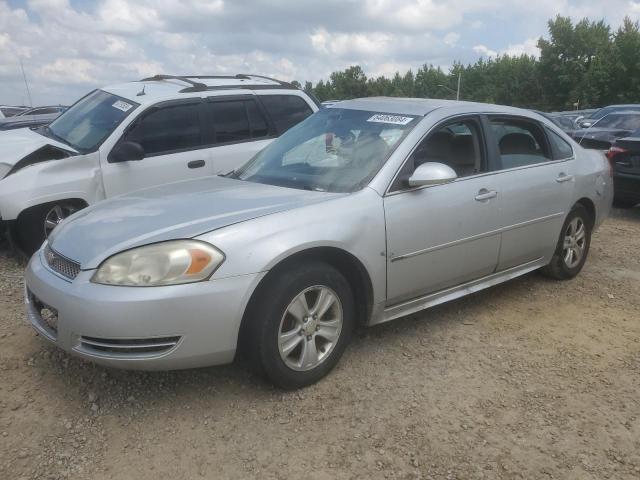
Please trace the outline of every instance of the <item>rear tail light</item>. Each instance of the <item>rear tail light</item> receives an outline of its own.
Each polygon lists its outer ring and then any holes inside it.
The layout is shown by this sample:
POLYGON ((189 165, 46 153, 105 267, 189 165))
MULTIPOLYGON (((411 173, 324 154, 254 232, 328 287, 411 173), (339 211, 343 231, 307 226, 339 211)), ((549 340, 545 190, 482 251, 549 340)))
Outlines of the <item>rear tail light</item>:
POLYGON ((615 146, 612 146, 606 153, 607 158, 611 161, 612 161, 617 154, 626 152, 627 151, 623 148, 615 146))
POLYGON ((609 162, 609 169, 610 177, 613 177, 614 169, 615 157, 619 154, 626 152, 627 150, 623 148, 616 146, 611 146, 605 154, 609 162))

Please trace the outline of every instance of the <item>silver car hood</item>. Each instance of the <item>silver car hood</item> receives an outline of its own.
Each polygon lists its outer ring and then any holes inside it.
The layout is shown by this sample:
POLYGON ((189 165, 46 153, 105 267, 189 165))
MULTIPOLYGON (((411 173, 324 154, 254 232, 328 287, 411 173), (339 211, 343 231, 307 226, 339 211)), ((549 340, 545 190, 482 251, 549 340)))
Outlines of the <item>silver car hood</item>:
POLYGON ((236 223, 310 204, 320 202, 343 195, 279 187, 218 177, 210 177, 155 187, 112 198, 80 211, 67 219, 55 229, 49 240, 51 248, 60 254, 79 263, 82 269, 96 269, 102 261, 115 253, 142 245, 175 239, 190 238, 236 223))

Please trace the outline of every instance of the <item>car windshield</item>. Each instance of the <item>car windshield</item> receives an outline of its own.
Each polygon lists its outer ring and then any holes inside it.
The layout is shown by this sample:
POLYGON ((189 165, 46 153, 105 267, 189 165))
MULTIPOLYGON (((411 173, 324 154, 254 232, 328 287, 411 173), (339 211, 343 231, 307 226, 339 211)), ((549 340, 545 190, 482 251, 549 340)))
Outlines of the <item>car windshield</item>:
POLYGON ((83 98, 76 103, 47 127, 43 129, 42 133, 66 144, 83 153, 94 151, 113 131, 139 104, 100 90, 96 90, 83 98))
POLYGON ((610 114, 598 121, 593 125, 602 128, 606 128, 630 130, 635 130, 640 128, 640 113, 638 114, 610 114))
POLYGON ((335 192, 351 192, 361 189, 373 178, 405 136, 419 122, 416 116, 394 115, 377 112, 332 108, 327 108, 318 112, 288 131, 233 174, 232 178, 255 182, 308 190, 335 192))

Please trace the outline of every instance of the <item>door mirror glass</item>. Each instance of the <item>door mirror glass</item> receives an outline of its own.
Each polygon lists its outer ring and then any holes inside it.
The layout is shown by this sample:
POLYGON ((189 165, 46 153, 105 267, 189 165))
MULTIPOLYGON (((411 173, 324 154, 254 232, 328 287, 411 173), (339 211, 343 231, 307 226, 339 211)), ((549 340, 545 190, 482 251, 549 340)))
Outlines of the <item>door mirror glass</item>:
POLYGON ((407 181, 410 187, 418 187, 423 186, 444 184, 454 181, 457 177, 456 172, 450 167, 442 163, 432 162, 427 162, 419 165, 407 181))
POLYGON ((117 163, 131 161, 138 161, 145 158, 145 152, 143 148, 138 142, 126 141, 120 143, 114 147, 109 156, 109 163, 117 163))

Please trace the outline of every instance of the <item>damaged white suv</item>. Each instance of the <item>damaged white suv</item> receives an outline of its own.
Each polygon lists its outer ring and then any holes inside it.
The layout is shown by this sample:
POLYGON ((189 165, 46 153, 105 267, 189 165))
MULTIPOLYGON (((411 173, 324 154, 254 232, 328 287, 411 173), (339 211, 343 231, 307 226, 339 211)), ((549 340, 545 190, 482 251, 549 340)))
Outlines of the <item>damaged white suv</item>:
POLYGON ((28 254, 35 251, 54 227, 72 213, 105 198, 144 188, 198 177, 228 173, 243 164, 280 134, 318 110, 317 101, 291 84, 255 75, 188 77, 158 75, 140 81, 116 85, 93 91, 81 99, 49 126, 0 132, 0 230, 5 229, 14 243, 28 254))

